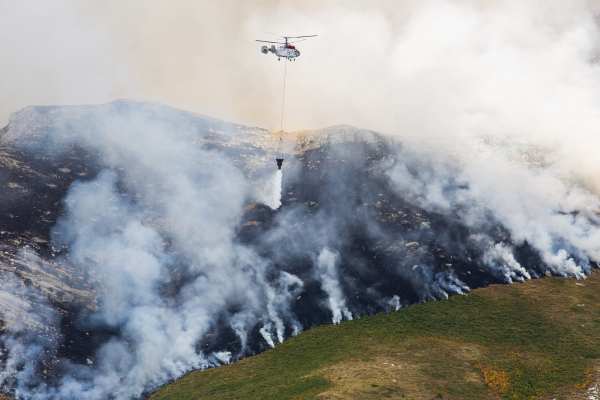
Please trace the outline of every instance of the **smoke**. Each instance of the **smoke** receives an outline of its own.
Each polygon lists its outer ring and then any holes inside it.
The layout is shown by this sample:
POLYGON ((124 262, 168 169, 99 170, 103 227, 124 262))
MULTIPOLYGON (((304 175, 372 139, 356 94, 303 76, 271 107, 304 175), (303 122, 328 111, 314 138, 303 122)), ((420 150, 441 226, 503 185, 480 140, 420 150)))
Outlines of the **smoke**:
POLYGON ((3 57, 0 73, 13 77, 3 83, 0 100, 4 120, 12 110, 33 104, 71 104, 94 103, 125 97, 150 99, 246 124, 278 129, 282 82, 282 66, 274 57, 261 54, 256 40, 273 38, 263 31, 294 35, 317 33, 319 37, 297 44, 303 56, 287 67, 286 124, 290 130, 317 128, 343 123, 401 136, 464 137, 515 134, 553 147, 555 154, 575 176, 596 191, 598 187, 598 162, 593 150, 598 144, 595 128, 600 122, 597 54, 599 1, 588 0, 546 2, 509 0, 491 3, 471 0, 429 0, 416 3, 378 1, 367 4, 355 1, 295 2, 263 1, 238 2, 232 1, 211 2, 182 0, 167 4, 132 1, 79 2, 68 0, 49 6, 42 1, 1 2, 0 32, 11 39, 0 44, 3 57))
POLYGON ((401 308, 401 305, 399 296, 395 295, 388 301, 390 308, 397 311, 398 310, 401 308))
POLYGON ((546 2, 507 0, 491 3, 470 0, 407 2, 305 1, 301 2, 251 1, 241 5, 236 1, 208 2, 182 0, 167 4, 133 1, 126 4, 116 1, 83 3, 65 0, 51 8, 40 1, 2 2, 2 36, 14 38, 2 44, 2 74, 15 77, 2 98, 5 120, 9 111, 32 104, 52 104, 97 103, 121 97, 142 97, 236 121, 276 129, 281 98, 283 67, 274 57, 261 54, 256 39, 273 39, 265 31, 288 35, 315 34, 319 37, 297 44, 303 55, 289 66, 286 102, 286 125, 295 130, 345 123, 394 134, 441 136, 517 133, 563 142, 565 133, 576 134, 579 141, 593 138, 593 128, 598 119, 597 67, 590 62, 599 36, 594 18, 600 8, 597 1, 546 2))
MULTIPOLYGON (((515 258, 516 247, 526 245, 533 247, 541 255, 541 260, 554 274, 582 278, 591 271, 590 261, 597 262, 600 248, 596 244, 600 234, 600 219, 596 211, 600 208, 600 200, 590 192, 559 177, 560 167, 534 168, 521 160, 511 160, 505 152, 516 150, 510 147, 497 147, 492 145, 487 149, 474 153, 467 146, 457 147, 454 160, 441 152, 420 152, 416 154, 410 150, 401 151, 397 161, 389 170, 392 181, 397 191, 411 202, 426 210, 454 217, 474 232, 469 238, 484 249, 483 262, 507 281, 528 279, 532 276, 515 258), (498 238, 489 236, 498 222, 509 238, 511 243, 498 243, 498 238)), ((543 149, 538 149, 538 158, 544 154, 543 149)))
POLYGON ((598 145, 596 129, 600 122, 599 71, 597 50, 599 1, 592 0, 529 2, 506 0, 492 3, 473 0, 430 0, 419 2, 377 2, 338 1, 310 2, 248 1, 241 5, 233 0, 217 2, 181 0, 167 4, 137 0, 128 2, 108 1, 84 3, 68 0, 50 6, 43 1, 1 2, 0 34, 11 39, 0 44, 0 72, 12 79, 3 81, 0 104, 5 121, 11 111, 33 104, 69 104, 98 103, 119 98, 146 98, 236 122, 278 130, 283 68, 271 55, 262 55, 255 40, 274 38, 265 31, 288 35, 319 34, 314 38, 297 44, 302 54, 297 61, 288 65, 286 103, 286 125, 289 130, 316 128, 344 123, 398 136, 449 138, 513 134, 553 148, 555 158, 577 179, 596 192, 599 186, 598 159, 593 151, 598 145))
POLYGON ((14 388, 16 396, 22 393, 29 393, 29 385, 38 386, 43 386, 44 382, 37 373, 39 369, 48 369, 52 364, 54 351, 60 344, 60 333, 56 325, 60 317, 49 304, 44 293, 34 287, 28 287, 19 279, 9 274, 3 273, 0 280, 0 317, 4 323, 4 332, 1 337, 3 353, 9 355, 0 373, 0 381, 7 383, 14 388))
POLYGON ((316 261, 316 267, 315 272, 319 280, 324 291, 328 296, 328 306, 333 315, 332 320, 333 324, 339 324, 342 319, 342 315, 348 320, 353 320, 352 315, 346 306, 341 289, 339 285, 338 276, 336 266, 339 262, 340 257, 338 253, 325 247, 320 253, 316 261))
MULTIPOLYGON (((90 362, 81 365, 52 353, 60 362, 54 367, 50 385, 34 373, 41 353, 60 344, 60 335, 45 343, 45 335, 24 326, 19 316, 11 318, 16 325, 1 337, 9 356, 1 381, 22 398, 58 398, 89 399, 104 398, 127 399, 135 397, 191 370, 229 362, 233 354, 221 348, 206 352, 200 346, 202 338, 210 337, 209 331, 229 326, 243 344, 234 357, 246 355, 249 336, 258 328, 269 345, 273 346, 272 334, 279 341, 304 329, 290 309, 290 303, 302 289, 303 282, 291 274, 274 270, 270 262, 251 249, 235 243, 235 215, 241 215, 248 189, 242 174, 223 157, 188 144, 189 138, 176 135, 177 127, 148 116, 146 110, 121 104, 109 107, 109 116, 93 124, 93 134, 73 136, 63 130, 54 135, 55 148, 75 143, 103 152, 99 162, 106 168, 92 180, 73 183, 63 201, 65 214, 51 231, 52 244, 62 255, 55 261, 75 270, 66 283, 81 286, 81 278, 93 294, 98 310, 79 309, 76 326, 78 332, 110 332, 89 357, 90 362), (27 365, 16 373, 16 365, 27 365)), ((40 319, 41 330, 60 331, 58 315, 45 317, 45 313, 25 303, 18 306, 34 319, 40 319)), ((33 296, 21 286, 15 288, 12 278, 2 281, 14 302, 33 296)))

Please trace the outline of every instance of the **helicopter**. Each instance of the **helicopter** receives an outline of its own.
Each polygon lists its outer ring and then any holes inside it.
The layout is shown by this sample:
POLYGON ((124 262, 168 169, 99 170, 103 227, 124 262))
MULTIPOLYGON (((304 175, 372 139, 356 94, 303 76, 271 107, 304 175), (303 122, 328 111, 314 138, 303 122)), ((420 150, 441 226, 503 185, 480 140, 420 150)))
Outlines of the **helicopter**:
POLYGON ((280 62, 281 57, 287 58, 288 60, 295 61, 295 58, 299 56, 300 52, 291 44, 308 39, 303 39, 292 42, 287 41, 290 39, 308 38, 318 36, 316 35, 309 35, 307 36, 289 37, 281 36, 279 37, 284 38, 285 42, 275 42, 271 41, 255 40, 259 42, 269 43, 273 43, 270 48, 267 46, 262 46, 261 51, 264 54, 268 54, 268 52, 271 52, 277 56, 280 62), (275 46, 275 44, 279 44, 282 46, 275 46))

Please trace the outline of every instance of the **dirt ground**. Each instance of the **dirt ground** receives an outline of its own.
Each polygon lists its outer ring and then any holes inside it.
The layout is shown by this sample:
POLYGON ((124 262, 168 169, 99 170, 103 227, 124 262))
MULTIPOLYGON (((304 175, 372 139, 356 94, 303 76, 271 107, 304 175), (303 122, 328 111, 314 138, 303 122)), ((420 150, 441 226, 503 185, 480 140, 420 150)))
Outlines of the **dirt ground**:
MULTIPOLYGON (((458 377, 485 392, 483 378, 471 365, 478 357, 481 351, 477 346, 438 340, 434 341, 410 340, 395 348, 381 346, 375 349, 370 358, 344 361, 322 370, 323 375, 335 383, 334 387, 318 396, 319 399, 372 399, 377 398, 426 400, 439 398, 438 393, 444 398, 464 398, 447 394, 445 388, 454 386, 458 377), (433 381, 437 387, 431 386, 433 381)), ((486 397, 493 398, 493 394, 487 393, 486 397)))

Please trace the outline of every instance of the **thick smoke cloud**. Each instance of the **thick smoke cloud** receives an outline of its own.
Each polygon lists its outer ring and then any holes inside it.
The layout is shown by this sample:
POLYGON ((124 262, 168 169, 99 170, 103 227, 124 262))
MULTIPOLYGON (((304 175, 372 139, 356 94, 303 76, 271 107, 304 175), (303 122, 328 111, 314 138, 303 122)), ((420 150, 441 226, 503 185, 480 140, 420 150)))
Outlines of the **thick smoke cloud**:
POLYGON ((495 242, 483 232, 490 232, 490 220, 497 221, 509 232, 515 246, 527 243, 539 252, 543 261, 555 275, 582 277, 590 271, 589 259, 597 261, 600 249, 597 244, 600 237, 598 210, 600 206, 599 198, 582 188, 560 179, 556 170, 552 167, 532 169, 522 162, 509 162, 507 155, 500 146, 489 151, 470 154, 465 149, 457 155, 463 160, 460 168, 450 164, 452 160, 438 153, 420 155, 421 168, 414 168, 414 154, 408 151, 399 154, 399 162, 390 168, 391 178, 399 192, 412 202, 427 210, 448 215, 456 215, 457 219, 476 232, 471 239, 487 249, 484 256, 486 265, 499 267, 498 272, 504 275, 507 281, 529 279, 530 275, 514 258, 514 247, 495 242))
POLYGON ((556 157, 596 191, 598 162, 593 150, 598 143, 595 127, 600 123, 597 51, 599 2, 593 1, 548 2, 508 0, 493 3, 470 0, 407 2, 307 2, 237 1, 203 2, 183 0, 167 3, 140 1, 79 2, 63 0, 51 6, 41 1, 1 2, 0 33, 7 39, 0 44, 0 73, 11 78, 3 81, 0 104, 5 120, 11 111, 33 104, 67 104, 98 103, 124 97, 151 99, 233 121, 278 130, 283 70, 282 63, 260 53, 255 39, 272 37, 263 31, 287 34, 319 34, 317 38, 299 44, 302 57, 288 66, 286 105, 286 131, 345 123, 395 135, 439 137, 516 134, 556 147, 556 157))
POLYGON ((63 254, 56 262, 75 268, 70 285, 83 278, 94 294, 97 311, 81 310, 76 329, 83 332, 110 332, 109 336, 89 358, 89 363, 80 366, 62 358, 56 366, 50 387, 36 375, 35 361, 47 346, 60 346, 60 334, 48 343, 35 331, 28 332, 19 315, 27 311, 40 321, 40 327, 60 332, 60 318, 55 315, 51 318, 26 303, 31 291, 42 308, 44 296, 16 284, 13 278, 3 280, 5 292, 17 306, 5 310, 2 319, 12 321, 2 338, 9 357, 2 376, 2 381, 22 397, 90 399, 105 398, 129 399, 191 370, 230 362, 232 354, 225 350, 206 353, 199 348, 201 338, 223 323, 236 333, 242 345, 235 357, 246 355, 249 334, 258 328, 270 346, 304 329, 290 310, 290 303, 302 289, 303 282, 291 274, 274 270, 268 261, 249 248, 236 244, 234 230, 248 191, 243 175, 223 157, 190 144, 189 137, 182 138, 169 124, 150 119, 134 108, 121 115, 113 108, 114 114, 97 122, 90 133, 77 136, 58 131, 50 148, 76 144, 101 151, 104 171, 91 181, 73 183, 64 201, 65 215, 51 231, 52 245, 63 254), (25 311, 10 311, 16 307, 25 311))
POLYGON ((64 0, 51 5, 36 0, 19 2, 1 1, 0 32, 7 40, 0 42, 0 73, 11 78, 3 81, 0 108, 5 121, 11 111, 33 104, 70 104, 97 103, 125 97, 151 99, 235 122, 277 130, 279 126, 283 69, 282 63, 260 53, 255 39, 270 38, 264 31, 286 34, 315 34, 319 37, 298 44, 303 56, 288 65, 285 130, 316 128, 343 123, 401 136, 462 137, 514 134, 553 148, 555 156, 572 175, 595 191, 600 187, 595 149, 598 145, 596 128, 600 123, 600 113, 597 15, 600 11, 599 1, 530 1, 506 0, 492 3, 473 0, 434 0, 418 2, 372 2, 334 1, 316 2, 238 1, 203 2, 184 0, 167 3, 136 0, 125 3, 117 1, 79 2, 64 0))
POLYGON ((303 56, 289 67, 286 107, 295 111, 286 114, 286 130, 313 128, 344 123, 393 134, 443 136, 513 133, 561 142, 569 152, 586 151, 585 143, 596 142, 594 128, 598 122, 598 69, 591 58, 597 49, 598 33, 595 17, 600 9, 597 1, 548 2, 507 0, 492 3, 471 0, 406 2, 317 2, 237 1, 203 2, 182 0, 169 3, 138 1, 78 2, 65 0, 51 6, 39 1, 2 2, 2 37, 11 38, 0 43, 4 56, 0 71, 13 79, 4 81, 2 104, 5 120, 11 111, 32 104, 98 103, 121 97, 155 99, 187 109, 275 130, 278 126, 282 84, 282 63, 260 53, 255 39, 272 37, 263 31, 285 34, 317 34, 321 36, 299 44, 303 56))

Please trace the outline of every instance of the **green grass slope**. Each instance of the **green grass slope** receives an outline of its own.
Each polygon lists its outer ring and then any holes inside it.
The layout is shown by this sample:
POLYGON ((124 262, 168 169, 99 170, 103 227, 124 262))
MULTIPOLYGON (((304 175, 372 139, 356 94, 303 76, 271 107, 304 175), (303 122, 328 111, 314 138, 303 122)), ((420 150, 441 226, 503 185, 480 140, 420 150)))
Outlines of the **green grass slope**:
POLYGON ((401 399, 491 399, 578 399, 589 398, 586 389, 597 382, 600 351, 600 274, 594 274, 585 281, 557 278, 546 278, 508 285, 497 285, 475 290, 467 296, 453 296, 449 299, 411 306, 400 310, 343 322, 339 325, 321 326, 302 333, 263 353, 223 367, 193 372, 162 388, 152 395, 151 399, 311 399, 315 398, 350 399, 396 398, 401 399))

